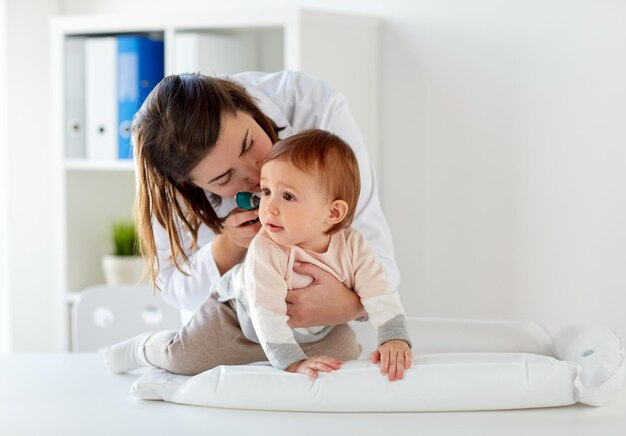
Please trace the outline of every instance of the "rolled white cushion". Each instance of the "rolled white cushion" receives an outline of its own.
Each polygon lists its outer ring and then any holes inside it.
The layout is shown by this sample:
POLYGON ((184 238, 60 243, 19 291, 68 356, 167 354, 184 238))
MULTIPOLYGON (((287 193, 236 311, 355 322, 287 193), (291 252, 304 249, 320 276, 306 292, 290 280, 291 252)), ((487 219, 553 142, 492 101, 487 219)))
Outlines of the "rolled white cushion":
MULTIPOLYGON (((304 375, 287 373, 265 364, 234 366, 221 366, 193 377, 173 376, 161 370, 153 369, 134 383, 131 392, 139 398, 164 400, 184 404, 241 409, 330 412, 399 412, 493 410, 563 406, 577 402, 597 406, 606 403, 623 386, 624 370, 624 353, 619 340, 610 330, 585 326, 575 326, 564 330, 553 340, 547 329, 533 322, 433 319, 411 319, 409 325, 414 343, 414 364, 401 381, 390 382, 380 374, 379 367, 366 360, 346 362, 340 370, 312 379, 304 375), (559 359, 546 355, 553 353, 559 359)), ((357 325, 357 334, 367 353, 376 337, 363 326, 357 325)))
POLYGON ((598 387, 609 379, 620 366, 622 362, 622 346, 618 337, 606 327, 580 324, 576 324, 565 328, 554 337, 554 354, 558 359, 575 362, 581 365, 581 381, 585 387, 598 387))
POLYGON ((577 401, 590 405, 599 406, 607 402, 623 386, 624 372, 624 351, 620 339, 610 330, 602 326, 581 324, 574 324, 563 329, 554 337, 554 356, 559 359, 573 362, 579 365, 579 376, 575 383, 577 401))
POLYGON ((575 403, 573 382, 577 374, 575 363, 557 361, 551 357, 518 353, 463 353, 459 354, 438 354, 418 356, 402 381, 391 382, 381 375, 379 367, 366 360, 346 362, 340 370, 322 374, 316 380, 305 375, 286 373, 266 365, 221 366, 189 379, 164 399, 177 403, 226 408, 264 410, 332 412, 388 412, 494 410, 568 405, 575 403))

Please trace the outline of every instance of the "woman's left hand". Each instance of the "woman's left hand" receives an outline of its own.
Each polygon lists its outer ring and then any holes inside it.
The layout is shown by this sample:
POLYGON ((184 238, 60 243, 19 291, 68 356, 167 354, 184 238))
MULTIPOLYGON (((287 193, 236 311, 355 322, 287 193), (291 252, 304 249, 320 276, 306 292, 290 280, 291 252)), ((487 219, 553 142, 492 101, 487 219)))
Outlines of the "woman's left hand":
POLYGON ((343 324, 366 314, 357 294, 345 286, 329 273, 311 263, 297 263, 293 266, 295 272, 313 277, 313 281, 308 287, 289 291, 286 296, 288 323, 292 328, 343 324))

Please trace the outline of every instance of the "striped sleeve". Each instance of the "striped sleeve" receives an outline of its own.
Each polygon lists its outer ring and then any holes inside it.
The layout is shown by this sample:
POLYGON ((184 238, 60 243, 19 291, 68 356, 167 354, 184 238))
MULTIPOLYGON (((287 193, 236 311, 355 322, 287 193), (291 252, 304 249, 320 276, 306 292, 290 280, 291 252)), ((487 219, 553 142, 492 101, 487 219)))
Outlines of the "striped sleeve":
POLYGON ((248 250, 245 267, 245 274, 246 290, 249 303, 249 314, 260 344, 273 367, 285 369, 293 363, 306 359, 306 355, 297 343, 292 330, 288 324, 287 307, 285 299, 288 291, 286 280, 286 265, 287 261, 285 253, 272 242, 258 235, 252 242, 248 250))

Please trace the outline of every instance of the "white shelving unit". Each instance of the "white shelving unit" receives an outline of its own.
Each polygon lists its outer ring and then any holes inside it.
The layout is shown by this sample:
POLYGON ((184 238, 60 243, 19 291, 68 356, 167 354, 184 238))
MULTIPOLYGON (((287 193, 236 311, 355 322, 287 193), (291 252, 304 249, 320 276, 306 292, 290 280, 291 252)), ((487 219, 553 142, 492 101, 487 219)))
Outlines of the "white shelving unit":
POLYGON ((181 68, 193 68, 205 74, 235 73, 231 69, 273 71, 287 69, 304 71, 328 82, 346 95, 352 112, 364 135, 375 168, 378 154, 378 41, 379 23, 377 19, 302 9, 219 11, 183 16, 138 17, 118 16, 78 16, 56 17, 50 23, 52 64, 53 120, 54 209, 52 222, 56 265, 52 286, 59 303, 57 330, 65 350, 69 350, 69 310, 77 294, 87 286, 104 282, 99 259, 110 250, 108 233, 112 220, 131 216, 135 190, 133 163, 128 161, 92 162, 85 159, 65 159, 64 90, 65 39, 74 36, 91 36, 136 33, 157 33, 163 35, 165 51, 165 74, 182 73, 181 68), (202 35, 210 35, 228 41, 218 56, 207 58, 202 35), (229 49, 246 53, 236 62, 229 57, 229 49), (189 65, 190 53, 196 57, 197 64, 189 65))

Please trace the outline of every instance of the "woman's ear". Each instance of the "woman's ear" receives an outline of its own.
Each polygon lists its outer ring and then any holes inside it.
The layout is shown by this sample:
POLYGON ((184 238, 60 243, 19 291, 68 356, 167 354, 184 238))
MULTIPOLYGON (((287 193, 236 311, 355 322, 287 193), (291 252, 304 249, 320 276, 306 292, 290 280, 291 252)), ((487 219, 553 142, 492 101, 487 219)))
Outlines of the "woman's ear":
POLYGON ((344 220, 348 212, 349 207, 346 201, 340 200, 334 200, 331 204, 330 210, 327 219, 327 223, 332 226, 339 223, 344 220))

